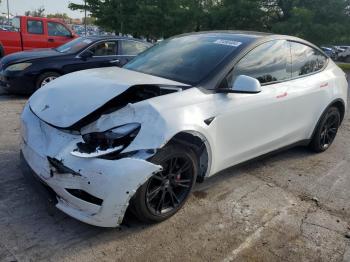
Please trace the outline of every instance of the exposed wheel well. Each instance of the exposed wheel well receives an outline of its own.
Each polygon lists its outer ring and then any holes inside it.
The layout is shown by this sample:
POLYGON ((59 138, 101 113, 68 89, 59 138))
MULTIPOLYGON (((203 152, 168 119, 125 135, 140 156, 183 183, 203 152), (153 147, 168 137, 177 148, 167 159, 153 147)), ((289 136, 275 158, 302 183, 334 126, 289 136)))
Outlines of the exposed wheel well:
POLYGON ((38 73, 37 79, 39 79, 40 76, 46 73, 51 72, 57 73, 61 75, 63 75, 63 74, 60 70, 54 69, 45 69, 41 71, 39 75, 38 73))
POLYGON ((176 143, 184 145, 190 147, 195 153, 197 157, 199 165, 199 171, 197 175, 197 182, 203 182, 203 181, 207 174, 210 170, 211 162, 211 152, 207 141, 204 136, 196 132, 189 131, 185 131, 177 134, 167 143, 176 143))
POLYGON ((341 122, 343 121, 345 114, 345 107, 344 103, 340 100, 338 100, 334 102, 330 105, 330 107, 334 107, 338 108, 338 109, 340 113, 341 118, 341 122))

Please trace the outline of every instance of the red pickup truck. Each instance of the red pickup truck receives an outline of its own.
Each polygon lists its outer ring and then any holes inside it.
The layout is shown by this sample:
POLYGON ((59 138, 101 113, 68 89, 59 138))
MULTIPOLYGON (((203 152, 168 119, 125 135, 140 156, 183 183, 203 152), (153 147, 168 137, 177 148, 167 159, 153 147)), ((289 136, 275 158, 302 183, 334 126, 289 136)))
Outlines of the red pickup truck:
POLYGON ((12 19, 12 30, 0 31, 0 57, 16 52, 38 48, 53 48, 61 45, 77 37, 78 36, 63 23, 56 19, 52 19, 37 17, 18 16, 12 19))

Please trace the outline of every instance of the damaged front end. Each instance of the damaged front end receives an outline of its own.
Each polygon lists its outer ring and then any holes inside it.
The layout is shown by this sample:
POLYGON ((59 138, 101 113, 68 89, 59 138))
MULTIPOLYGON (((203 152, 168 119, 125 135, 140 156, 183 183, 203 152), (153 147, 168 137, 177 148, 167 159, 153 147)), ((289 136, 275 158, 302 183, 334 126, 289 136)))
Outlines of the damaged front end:
MULTIPOLYGON (((173 138, 181 138, 177 134, 185 130, 198 130, 205 133, 209 126, 202 120, 208 118, 209 113, 194 109, 193 97, 197 97, 197 102, 207 101, 208 97, 197 89, 172 81, 122 69, 110 69, 114 74, 105 76, 102 70, 84 71, 61 77, 33 95, 25 107, 22 116, 21 127, 22 141, 21 150, 24 160, 43 183, 54 191, 57 197, 57 208, 79 220, 93 225, 105 227, 115 227, 121 223, 130 200, 137 190, 153 175, 161 171, 163 167, 153 163, 149 160, 173 138), (80 74, 83 80, 79 87, 68 89, 66 85, 71 85, 80 74), (79 99, 75 99, 71 92, 78 94, 79 99), (98 83, 94 87, 86 82, 98 83), (119 83, 109 80, 114 77, 119 83), (187 91, 187 95, 181 94, 187 91)), ((193 132, 196 141, 194 151, 198 152, 201 169, 201 178, 209 174, 211 158, 209 143, 193 132)), ((186 142, 191 137, 185 137, 186 142)))
MULTIPOLYGON (((138 136, 145 132, 143 123, 151 121, 160 128, 165 127, 165 122, 147 101, 147 99, 180 91, 181 87, 176 86, 170 81, 154 77, 147 77, 153 83, 132 85, 127 78, 120 76, 120 85, 113 84, 109 81, 103 81, 102 72, 94 72, 94 78, 99 78, 104 84, 98 92, 97 86, 92 89, 86 88, 85 96, 90 91, 89 99, 73 101, 62 88, 66 76, 59 79, 33 95, 25 107, 21 118, 21 132, 22 136, 21 151, 24 160, 40 181, 54 191, 57 197, 56 207, 71 216, 79 220, 93 225, 105 227, 115 227, 121 223, 130 200, 138 188, 154 174, 163 169, 147 160, 155 154, 156 149, 147 145, 142 146, 136 145, 135 150, 127 150, 138 140, 138 136), (144 110, 137 110, 140 106, 144 110)), ((131 74, 120 69, 119 73, 131 74)), ((141 74, 136 73, 136 80, 141 74)))
MULTIPOLYGON (((27 104, 22 115, 22 140, 21 151, 25 161, 40 180, 54 191, 57 196, 57 202, 56 207, 74 218, 93 225, 105 227, 114 227, 119 225, 122 220, 130 199, 139 187, 153 174, 160 171, 162 167, 150 163, 146 159, 151 156, 150 152, 131 157, 126 157, 111 161, 111 155, 102 153, 107 150, 102 148, 94 150, 95 157, 89 156, 87 150, 82 145, 89 141, 93 137, 83 139, 80 135, 57 129, 45 123, 35 116, 27 104)), ((103 144, 106 146, 119 147, 112 144, 103 144)), ((86 146, 92 152, 92 145, 86 146)), ((119 150, 112 152, 116 154, 119 150)))

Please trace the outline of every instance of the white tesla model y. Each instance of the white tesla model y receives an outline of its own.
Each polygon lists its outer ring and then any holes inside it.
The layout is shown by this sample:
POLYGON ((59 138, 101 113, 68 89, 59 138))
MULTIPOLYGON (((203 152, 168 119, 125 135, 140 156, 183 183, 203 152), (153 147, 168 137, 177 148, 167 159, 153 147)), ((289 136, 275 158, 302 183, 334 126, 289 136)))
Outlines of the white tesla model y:
POLYGON ((141 219, 147 222, 162 221, 175 213, 183 206, 195 183, 234 165, 294 144, 305 144, 318 153, 324 151, 332 144, 346 111, 348 85, 344 72, 315 45, 295 37, 248 32, 204 32, 177 36, 162 42, 141 54, 122 68, 105 68, 82 71, 62 76, 36 92, 25 106, 21 119, 21 153, 24 169, 28 170, 55 194, 57 208, 77 219, 93 225, 108 227, 119 226, 128 207, 141 219))

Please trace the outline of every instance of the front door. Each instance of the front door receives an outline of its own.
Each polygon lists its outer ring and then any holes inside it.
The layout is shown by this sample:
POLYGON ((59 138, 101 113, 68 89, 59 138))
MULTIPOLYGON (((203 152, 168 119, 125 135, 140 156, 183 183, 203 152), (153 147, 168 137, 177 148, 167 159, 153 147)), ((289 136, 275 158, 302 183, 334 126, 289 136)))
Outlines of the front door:
POLYGON ((87 50, 83 51, 91 53, 89 57, 83 58, 81 55, 74 58, 77 59, 65 67, 67 71, 71 72, 81 70, 104 67, 120 66, 120 62, 117 55, 118 45, 118 40, 105 40, 98 42, 87 50))
POLYGON ((220 112, 216 119, 217 127, 217 137, 216 137, 220 166, 227 167, 250 159, 292 143, 294 139, 291 134, 290 127, 294 125, 298 118, 293 112, 290 107, 286 106, 285 102, 288 98, 288 81, 291 77, 291 66, 290 45, 287 41, 281 40, 266 42, 251 51, 237 63, 231 74, 227 78, 228 85, 232 86, 238 75, 247 75, 258 79, 262 85, 262 92, 257 94, 217 94, 218 102, 220 105, 220 112))

